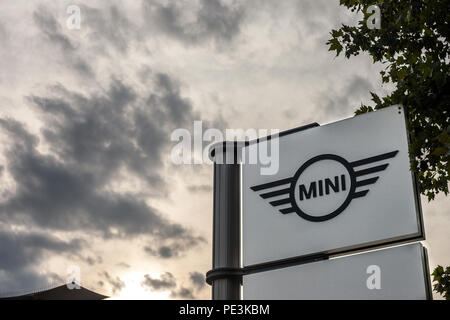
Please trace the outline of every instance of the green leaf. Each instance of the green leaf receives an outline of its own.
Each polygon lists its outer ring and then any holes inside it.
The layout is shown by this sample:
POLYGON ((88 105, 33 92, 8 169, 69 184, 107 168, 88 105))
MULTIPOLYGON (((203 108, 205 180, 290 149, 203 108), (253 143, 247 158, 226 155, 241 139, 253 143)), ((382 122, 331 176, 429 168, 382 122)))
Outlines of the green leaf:
MULTIPOLYGON (((408 114, 408 127, 413 133, 410 146, 411 170, 422 173, 418 179, 420 191, 432 201, 438 193, 449 194, 450 174, 449 155, 450 143, 449 139, 450 131, 449 121, 450 63, 448 56, 450 49, 448 27, 448 11, 450 0, 400 0, 394 1, 340 0, 340 4, 353 12, 366 11, 368 5, 375 3, 382 8, 383 27, 378 30, 367 29, 366 14, 353 26, 344 25, 330 32, 329 51, 336 51, 336 56, 343 52, 346 58, 363 54, 368 55, 374 63, 382 63, 383 67, 380 73, 381 85, 389 83, 390 93, 383 96, 372 94, 372 106, 361 106, 355 113, 360 114, 392 105, 401 104, 405 106, 408 114), (446 136, 442 131, 448 131, 446 136)), ((382 92, 381 88, 374 88, 374 92, 382 92)))
POLYGON ((398 80, 402 80, 406 75, 406 71, 407 72, 405 68, 403 68, 399 70, 397 75, 398 79, 398 80))
POLYGON ((437 147, 437 149, 436 147, 432 153, 432 155, 439 156, 447 153, 448 152, 447 148, 443 147, 437 147))
POLYGON ((336 51, 336 56, 338 56, 342 50, 343 48, 343 46, 339 43, 338 39, 334 38, 327 42, 330 44, 329 51, 336 51))
POLYGON ((445 131, 441 133, 438 137, 439 142, 440 142, 445 145, 448 144, 450 144, 450 135, 445 131))

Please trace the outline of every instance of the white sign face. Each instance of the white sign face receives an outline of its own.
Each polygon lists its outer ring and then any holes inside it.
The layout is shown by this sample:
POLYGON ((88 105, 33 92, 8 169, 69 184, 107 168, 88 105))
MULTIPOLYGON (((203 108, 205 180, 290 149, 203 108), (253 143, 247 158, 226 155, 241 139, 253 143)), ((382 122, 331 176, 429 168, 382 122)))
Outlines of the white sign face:
MULTIPOLYGON (((402 108, 395 106, 326 125, 284 135, 280 132, 279 145, 279 172, 274 175, 261 175, 260 164, 242 164, 242 195, 243 265, 247 266, 317 253, 335 254, 349 250, 381 245, 391 242, 423 239, 423 232, 420 205, 413 176, 409 168, 408 140, 404 113, 402 108)), ((250 147, 243 149, 248 153, 250 147)))
POLYGON ((385 249, 317 262, 247 275, 243 277, 243 298, 248 300, 253 299, 281 299, 286 300, 309 299, 321 299, 325 300, 338 299, 366 300, 379 299, 426 299, 431 298, 429 277, 427 263, 424 250, 420 243, 385 249))

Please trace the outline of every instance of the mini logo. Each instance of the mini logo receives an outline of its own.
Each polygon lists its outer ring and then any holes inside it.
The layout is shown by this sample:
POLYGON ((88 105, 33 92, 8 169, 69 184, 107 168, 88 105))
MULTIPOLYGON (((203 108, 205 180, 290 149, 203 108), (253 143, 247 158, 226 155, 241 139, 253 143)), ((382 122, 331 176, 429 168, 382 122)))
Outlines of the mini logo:
POLYGON ((251 187, 250 189, 259 193, 262 199, 267 199, 273 207, 280 207, 279 212, 283 214, 296 213, 301 217, 309 221, 320 222, 329 220, 337 216, 345 210, 353 199, 364 197, 369 192, 368 187, 378 181, 379 177, 370 175, 384 170, 388 167, 389 163, 381 163, 382 161, 393 158, 397 155, 398 151, 391 152, 351 162, 337 155, 331 154, 325 154, 317 156, 305 162, 297 171, 293 177, 275 181, 251 187))

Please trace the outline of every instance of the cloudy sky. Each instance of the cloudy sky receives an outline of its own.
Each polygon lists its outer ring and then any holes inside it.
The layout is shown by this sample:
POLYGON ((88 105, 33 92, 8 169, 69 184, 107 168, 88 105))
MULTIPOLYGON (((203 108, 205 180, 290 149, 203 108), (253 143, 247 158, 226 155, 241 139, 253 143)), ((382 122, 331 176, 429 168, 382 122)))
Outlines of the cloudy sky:
MULTIPOLYGON (((204 284, 204 273, 211 268, 212 167, 208 165, 175 165, 170 161, 171 133, 176 128, 192 129, 194 120, 202 120, 204 128, 274 128, 282 130, 313 122, 325 123, 351 116, 361 102, 368 102, 371 90, 380 94, 388 92, 378 79, 379 65, 373 65, 365 54, 348 60, 327 51, 326 43, 330 29, 344 23, 353 23, 358 17, 339 7, 337 1, 206 0, 186 1, 139 0, 53 1, 0 0, 0 294, 21 293, 65 282, 69 266, 80 266, 82 284, 86 287, 117 298, 210 298, 210 288, 204 284), (67 8, 77 4, 81 14, 80 30, 69 28, 67 8)), ((450 246, 448 239, 450 201, 441 195, 432 204, 422 199, 431 267, 440 264, 450 265, 450 246)))

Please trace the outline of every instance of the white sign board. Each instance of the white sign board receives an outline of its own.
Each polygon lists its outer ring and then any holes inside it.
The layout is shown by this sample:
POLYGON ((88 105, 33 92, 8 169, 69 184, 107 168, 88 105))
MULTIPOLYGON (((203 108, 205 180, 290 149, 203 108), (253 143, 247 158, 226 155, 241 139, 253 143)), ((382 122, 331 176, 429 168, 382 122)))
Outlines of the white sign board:
MULTIPOLYGON (((396 242, 424 239, 420 206, 414 178, 409 168, 408 140, 404 113, 401 107, 395 106, 341 121, 279 136, 279 171, 274 175, 261 175, 261 164, 242 164, 242 218, 243 266, 253 265, 317 253, 335 254, 350 250, 366 248, 396 242)), ((250 151, 247 145, 243 153, 250 151)))
POLYGON ((243 276, 243 299, 281 299, 286 300, 309 299, 320 299, 324 300, 339 299, 361 299, 365 300, 380 299, 426 299, 431 298, 428 270, 424 249, 420 243, 402 246, 349 256, 336 258, 328 261, 316 262, 243 276))

